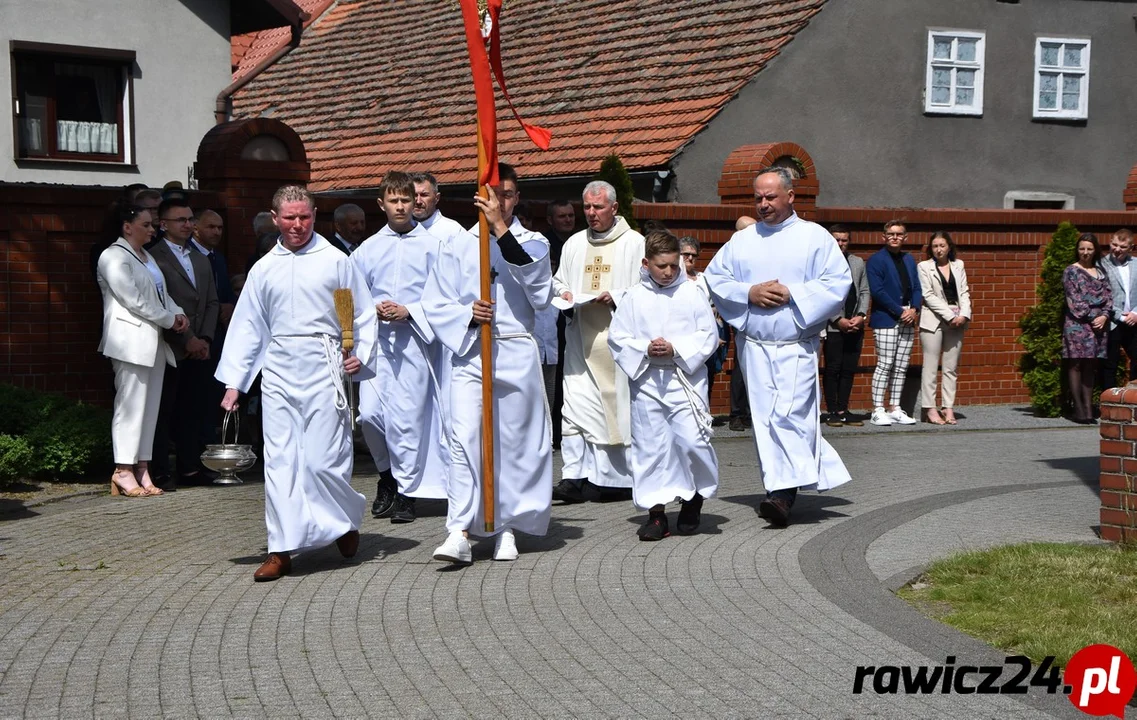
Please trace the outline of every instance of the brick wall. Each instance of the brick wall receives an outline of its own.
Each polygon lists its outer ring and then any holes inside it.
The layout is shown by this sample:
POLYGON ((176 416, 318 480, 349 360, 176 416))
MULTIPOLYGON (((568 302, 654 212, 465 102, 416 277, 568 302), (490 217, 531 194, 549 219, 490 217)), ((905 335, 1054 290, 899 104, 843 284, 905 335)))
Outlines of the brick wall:
POLYGON ((1124 388, 1115 388, 1102 394, 1100 428, 1100 536, 1107 541, 1137 543, 1137 454, 1134 449, 1137 438, 1137 384, 1124 388))

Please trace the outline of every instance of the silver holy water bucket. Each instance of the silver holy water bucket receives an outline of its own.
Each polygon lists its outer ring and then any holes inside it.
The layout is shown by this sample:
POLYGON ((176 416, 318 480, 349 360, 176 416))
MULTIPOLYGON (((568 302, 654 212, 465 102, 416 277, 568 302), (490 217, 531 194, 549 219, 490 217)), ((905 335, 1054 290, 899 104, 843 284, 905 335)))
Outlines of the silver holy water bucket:
POLYGON ((243 483, 235 472, 249 469, 256 461, 257 457, 249 445, 238 444, 239 428, 239 420, 232 411, 227 411, 223 420, 221 444, 208 444, 201 456, 201 461, 206 467, 219 473, 213 484, 226 485, 243 483), (229 421, 232 415, 235 428, 232 445, 225 442, 229 421))

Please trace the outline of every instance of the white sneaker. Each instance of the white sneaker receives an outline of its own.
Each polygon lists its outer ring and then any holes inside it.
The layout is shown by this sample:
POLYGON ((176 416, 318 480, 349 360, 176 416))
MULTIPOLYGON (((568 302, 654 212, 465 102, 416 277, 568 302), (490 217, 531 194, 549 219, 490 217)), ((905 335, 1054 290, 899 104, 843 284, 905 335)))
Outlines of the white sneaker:
POLYGON ((433 559, 458 564, 472 564, 472 553, 469 541, 459 530, 450 533, 446 541, 433 552, 433 559))
POLYGON ((495 542, 495 547, 493 557, 494 561, 512 561, 518 559, 518 553, 513 532, 507 529, 498 535, 495 542))
POLYGON ((899 408, 888 414, 888 415, 894 423, 904 425, 910 425, 918 423, 915 419, 908 415, 900 408, 899 408))
POLYGON ((870 421, 871 424, 881 426, 893 425, 893 420, 883 407, 876 407, 873 412, 870 421))

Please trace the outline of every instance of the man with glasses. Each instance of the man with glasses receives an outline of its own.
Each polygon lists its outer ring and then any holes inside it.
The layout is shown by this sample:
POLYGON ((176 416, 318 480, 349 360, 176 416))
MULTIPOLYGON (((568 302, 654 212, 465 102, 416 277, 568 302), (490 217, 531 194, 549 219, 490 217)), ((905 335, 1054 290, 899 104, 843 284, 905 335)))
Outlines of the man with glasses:
POLYGON ((874 330, 876 365, 873 376, 871 391, 874 408, 870 421, 873 425, 886 426, 894 424, 909 425, 917 423, 901 407, 901 397, 915 337, 915 328, 922 300, 922 294, 915 260, 901 249, 907 237, 906 226, 899 219, 885 223, 882 238, 886 246, 867 260, 866 267, 872 303, 869 326, 874 330), (892 412, 885 410, 885 393, 891 388, 892 412))
POLYGON ((211 347, 217 328, 220 310, 218 294, 210 261, 190 243, 195 227, 194 213, 184 198, 172 197, 163 201, 158 208, 158 220, 165 236, 149 249, 162 271, 170 297, 184 310, 189 322, 189 329, 183 334, 168 334, 166 338, 175 354, 177 368, 167 367, 154 439, 154 449, 151 470, 155 483, 167 490, 173 490, 178 485, 195 485, 209 483, 214 475, 200 465, 200 456, 204 446, 201 431, 207 412, 212 412, 210 382, 212 374, 211 347), (176 450, 176 481, 171 478, 168 460, 169 441, 172 433, 176 450))

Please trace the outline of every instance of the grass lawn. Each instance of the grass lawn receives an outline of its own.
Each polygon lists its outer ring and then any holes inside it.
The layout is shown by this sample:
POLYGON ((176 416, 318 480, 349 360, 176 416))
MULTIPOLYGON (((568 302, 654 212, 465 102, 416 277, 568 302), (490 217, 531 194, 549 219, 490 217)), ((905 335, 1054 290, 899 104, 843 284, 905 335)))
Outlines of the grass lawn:
POLYGON ((1045 656, 1054 656, 1058 665, 1065 666, 1070 657, 1082 647, 1097 643, 1111 644, 1137 659, 1137 549, 1105 545, 1029 543, 958 554, 935 563, 918 579, 897 593, 927 615, 1013 654, 1023 654, 1038 664, 1045 656))

